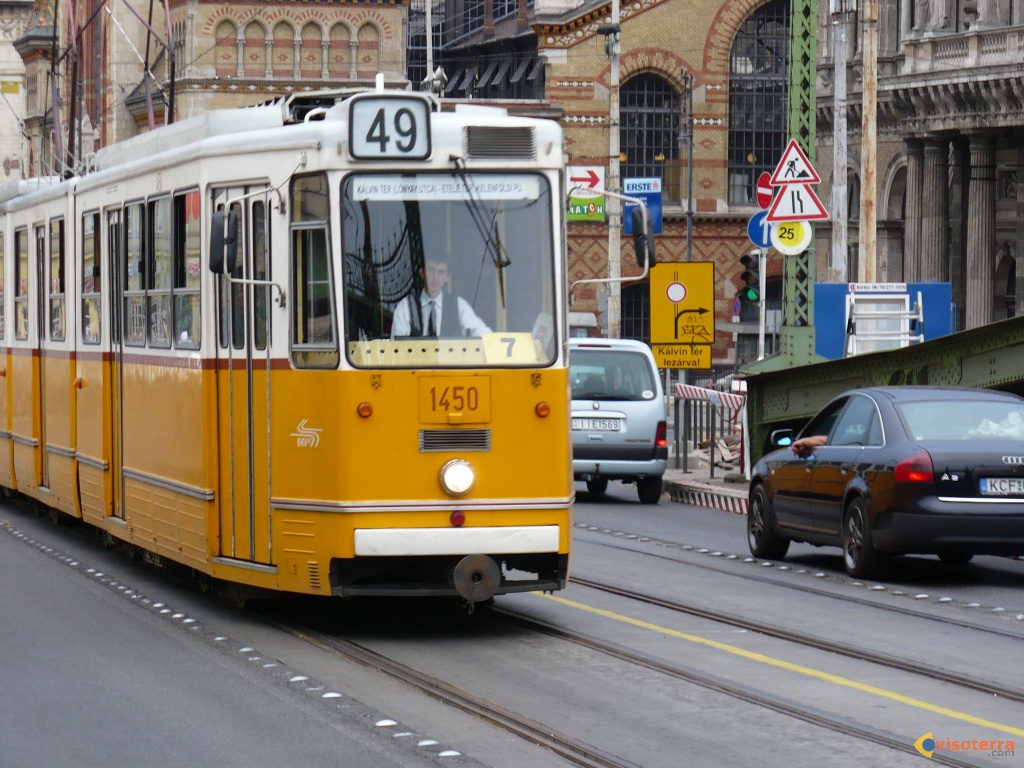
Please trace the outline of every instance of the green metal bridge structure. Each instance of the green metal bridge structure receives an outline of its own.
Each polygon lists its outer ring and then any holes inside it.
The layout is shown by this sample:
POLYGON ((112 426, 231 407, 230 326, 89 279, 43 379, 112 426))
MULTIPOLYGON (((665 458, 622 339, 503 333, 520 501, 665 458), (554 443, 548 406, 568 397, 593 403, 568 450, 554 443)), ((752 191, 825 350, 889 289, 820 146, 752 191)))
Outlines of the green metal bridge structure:
MULTIPOLYGON (((1024 394, 1024 317, 1010 319, 903 348, 828 361, 816 355, 813 304, 815 277, 815 257, 813 245, 802 254, 784 257, 783 320, 778 353, 741 369, 747 383, 747 401, 751 456, 754 461, 766 452, 770 431, 783 427, 799 428, 832 398, 848 389, 859 386, 921 384, 993 388, 1024 394)), ((796 139, 812 164, 815 160, 816 112, 817 0, 791 0, 789 135, 796 139)))

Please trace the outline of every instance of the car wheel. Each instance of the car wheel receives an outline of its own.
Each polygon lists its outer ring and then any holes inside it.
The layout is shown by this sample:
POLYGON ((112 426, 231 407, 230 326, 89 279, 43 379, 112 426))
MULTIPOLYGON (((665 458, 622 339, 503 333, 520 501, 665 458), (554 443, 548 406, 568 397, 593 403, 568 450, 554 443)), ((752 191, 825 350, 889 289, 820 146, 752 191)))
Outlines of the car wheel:
POLYGON ((586 481, 588 492, 595 495, 601 495, 606 492, 609 482, 607 478, 597 478, 586 481))
POLYGON ((641 503, 646 504, 656 504, 660 500, 663 493, 663 480, 662 476, 641 478, 637 482, 638 497, 641 503))
POLYGON ((748 503, 747 522, 747 530, 748 544, 751 554, 756 557, 770 559, 784 559, 790 544, 790 540, 780 536, 776 533, 774 515, 767 493, 763 485, 757 485, 751 490, 748 503))
POLYGON ((858 498, 851 501, 846 511, 843 530, 842 543, 846 570, 849 575, 858 578, 866 578, 877 570, 880 556, 872 544, 870 527, 863 501, 858 498))
POLYGON ((943 563, 950 564, 956 564, 960 565, 969 563, 973 557, 973 553, 968 553, 956 551, 940 552, 938 556, 943 563))

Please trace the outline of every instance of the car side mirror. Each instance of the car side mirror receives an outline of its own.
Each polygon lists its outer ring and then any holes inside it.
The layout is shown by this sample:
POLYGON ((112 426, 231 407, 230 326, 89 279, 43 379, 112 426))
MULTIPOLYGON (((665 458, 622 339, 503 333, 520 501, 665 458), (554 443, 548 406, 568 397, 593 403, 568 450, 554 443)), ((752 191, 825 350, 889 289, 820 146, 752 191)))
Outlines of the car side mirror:
POLYGON ((771 445, 776 448, 787 447, 791 445, 794 441, 794 433, 792 429, 781 429, 771 432, 769 440, 771 445))

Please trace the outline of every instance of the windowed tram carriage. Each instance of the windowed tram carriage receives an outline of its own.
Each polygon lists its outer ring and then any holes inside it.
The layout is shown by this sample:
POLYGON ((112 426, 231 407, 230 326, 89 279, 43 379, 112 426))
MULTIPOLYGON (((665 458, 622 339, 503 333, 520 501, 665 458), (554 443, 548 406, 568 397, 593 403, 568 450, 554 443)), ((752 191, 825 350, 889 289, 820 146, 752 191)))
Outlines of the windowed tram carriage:
POLYGON ((560 589, 567 583, 572 498, 567 377, 563 141, 557 122, 510 117, 503 110, 463 107, 445 113, 425 94, 378 91, 294 98, 247 109, 209 112, 99 151, 89 172, 78 177, 14 183, 0 189, 0 348, 5 350, 0 391, 0 483, 160 558, 187 566, 214 584, 320 595, 453 595, 473 604, 507 592, 560 589), (423 326, 400 333, 393 320, 402 300, 424 296, 426 264, 438 259, 450 269, 441 297, 441 327, 430 337, 423 326), (468 308, 487 328, 478 334, 451 324, 468 308))

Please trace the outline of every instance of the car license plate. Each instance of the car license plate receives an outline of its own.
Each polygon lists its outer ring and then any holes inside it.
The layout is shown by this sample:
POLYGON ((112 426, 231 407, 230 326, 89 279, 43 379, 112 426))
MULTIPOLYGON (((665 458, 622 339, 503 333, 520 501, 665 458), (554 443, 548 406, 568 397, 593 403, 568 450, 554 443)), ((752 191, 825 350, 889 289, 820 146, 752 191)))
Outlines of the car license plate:
POLYGON ((572 418, 572 429, 576 431, 619 431, 621 426, 621 420, 616 418, 601 419, 589 418, 572 418))
POLYGON ((1024 478, 980 478, 980 491, 982 495, 993 496, 1024 496, 1024 478))

